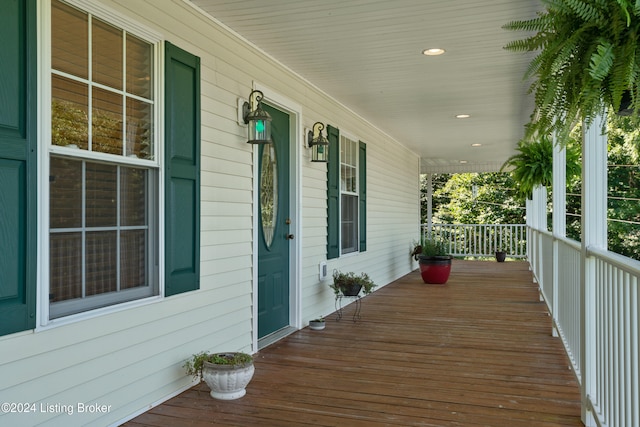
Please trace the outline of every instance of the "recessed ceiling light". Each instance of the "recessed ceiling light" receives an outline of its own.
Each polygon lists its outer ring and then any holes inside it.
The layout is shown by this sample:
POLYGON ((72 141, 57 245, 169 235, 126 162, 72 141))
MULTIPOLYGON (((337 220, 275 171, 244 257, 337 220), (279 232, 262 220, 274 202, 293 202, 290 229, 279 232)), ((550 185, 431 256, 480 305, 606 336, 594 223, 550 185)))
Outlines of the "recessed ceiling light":
POLYGON ((442 54, 445 53, 445 50, 440 48, 430 48, 429 49, 425 49, 422 53, 427 56, 437 56, 442 54))
POLYGON ((470 145, 473 147, 479 147, 483 145, 480 143, 474 143, 470 145))
POLYGON ((471 116, 468 114, 459 114, 454 117, 461 119, 465 118, 469 118, 471 116))

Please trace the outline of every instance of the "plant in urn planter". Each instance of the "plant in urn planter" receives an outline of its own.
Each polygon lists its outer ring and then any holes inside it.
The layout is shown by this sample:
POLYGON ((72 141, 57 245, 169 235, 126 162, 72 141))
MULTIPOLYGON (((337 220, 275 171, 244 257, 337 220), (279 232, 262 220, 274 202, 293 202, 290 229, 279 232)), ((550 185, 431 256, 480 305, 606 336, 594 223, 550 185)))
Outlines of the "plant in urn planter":
POLYGON ((252 378, 255 370, 252 356, 243 352, 213 353, 203 352, 193 355, 191 359, 185 362, 184 367, 188 374, 205 381, 211 390, 210 395, 214 398, 222 400, 231 400, 240 398, 246 394, 246 387, 252 378))

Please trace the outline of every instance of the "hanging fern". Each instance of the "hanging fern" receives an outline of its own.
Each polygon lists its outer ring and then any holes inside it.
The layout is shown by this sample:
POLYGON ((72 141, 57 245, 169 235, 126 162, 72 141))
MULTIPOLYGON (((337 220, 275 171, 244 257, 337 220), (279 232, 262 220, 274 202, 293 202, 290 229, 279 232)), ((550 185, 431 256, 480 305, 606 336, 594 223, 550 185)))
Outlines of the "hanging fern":
MULTIPOLYGON (((501 171, 509 169, 517 185, 518 190, 521 195, 527 198, 531 198, 535 187, 539 185, 548 187, 552 184, 553 172, 553 143, 549 137, 541 137, 534 141, 528 140, 521 140, 518 144, 517 149, 518 153, 510 157, 502 166, 501 171)), ((572 138, 565 141, 566 155, 566 171, 567 177, 573 177, 579 175, 581 170, 580 153, 576 140, 572 138)))
POLYGON ((566 139, 576 123, 584 121, 589 125, 596 116, 611 108, 618 110, 624 93, 628 92, 631 99, 630 109, 637 113, 640 109, 640 89, 637 81, 640 71, 640 0, 542 0, 545 10, 534 19, 510 22, 503 27, 508 30, 534 32, 535 34, 523 39, 510 42, 504 49, 516 52, 532 52, 536 55, 529 65, 525 77, 534 79, 530 89, 534 96, 535 107, 529 128, 531 133, 548 134, 558 132, 561 141, 566 139))

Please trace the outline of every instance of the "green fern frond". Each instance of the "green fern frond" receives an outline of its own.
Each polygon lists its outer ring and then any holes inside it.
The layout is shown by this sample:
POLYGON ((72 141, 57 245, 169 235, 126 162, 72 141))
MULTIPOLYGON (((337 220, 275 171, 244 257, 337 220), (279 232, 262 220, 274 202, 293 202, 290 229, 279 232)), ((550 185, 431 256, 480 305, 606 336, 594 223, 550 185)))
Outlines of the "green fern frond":
POLYGON ((637 10, 638 9, 638 5, 640 2, 636 1, 636 2, 635 6, 632 6, 630 2, 627 0, 617 0, 617 2, 620 6, 626 19, 627 25, 628 27, 631 23, 631 14, 630 10, 636 9, 637 10))
MULTIPOLYGON (((565 2, 570 9, 581 19, 586 22, 596 22, 601 21, 605 18, 600 10, 590 4, 586 1, 578 0, 565 0, 565 2)), ((626 0, 619 0, 624 1, 626 0)))
POLYGON ((503 29, 515 31, 538 32, 543 31, 547 29, 549 24, 549 17, 545 14, 539 14, 538 17, 528 20, 522 20, 512 21, 502 26, 503 29))
POLYGON ((554 74, 561 73, 572 60, 575 56, 578 49, 577 41, 578 35, 572 37, 566 41, 556 56, 551 63, 549 71, 554 74))
POLYGON ((591 77, 599 81, 603 81, 607 76, 613 66, 614 58, 614 48, 612 43, 606 40, 601 40, 601 44, 597 48, 597 52, 591 56, 589 73, 591 77))
POLYGON ((515 52, 526 52, 535 50, 530 39, 522 39, 520 40, 515 40, 510 42, 504 46, 504 49, 515 52))

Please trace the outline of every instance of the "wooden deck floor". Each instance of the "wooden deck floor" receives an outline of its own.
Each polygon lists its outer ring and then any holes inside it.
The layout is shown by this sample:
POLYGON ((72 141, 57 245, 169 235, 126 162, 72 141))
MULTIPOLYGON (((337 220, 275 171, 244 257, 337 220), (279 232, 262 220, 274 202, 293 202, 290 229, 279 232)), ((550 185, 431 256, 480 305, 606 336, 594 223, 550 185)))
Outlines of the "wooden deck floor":
POLYGON ((560 341, 550 335, 550 321, 525 262, 454 261, 453 272, 447 285, 424 285, 416 271, 362 300, 362 319, 355 324, 351 319, 353 304, 345 309, 345 318, 337 322, 334 315, 329 317, 324 331, 301 330, 259 352, 255 358, 256 372, 245 397, 235 401, 223 402, 210 398, 206 384, 202 383, 129 422, 128 427, 149 426, 436 426, 581 426, 579 390, 560 341))

